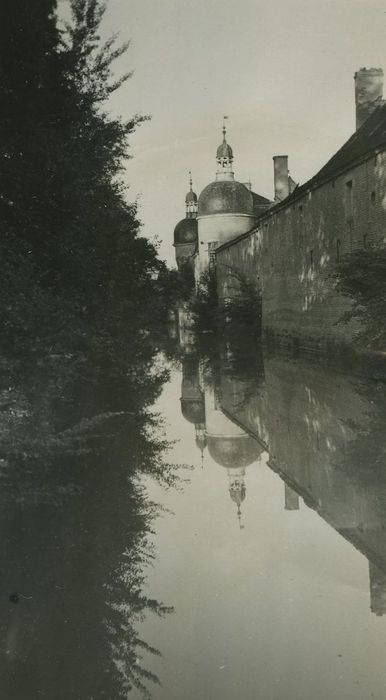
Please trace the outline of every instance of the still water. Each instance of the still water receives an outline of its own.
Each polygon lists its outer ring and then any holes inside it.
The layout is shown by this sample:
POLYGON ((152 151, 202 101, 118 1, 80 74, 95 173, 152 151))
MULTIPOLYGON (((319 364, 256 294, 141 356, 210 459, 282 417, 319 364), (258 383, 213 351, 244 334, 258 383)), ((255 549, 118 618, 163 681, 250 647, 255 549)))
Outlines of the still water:
POLYGON ((315 364, 279 358, 242 358, 241 366, 234 367, 227 356, 217 358, 216 367, 203 367, 187 346, 157 406, 167 418, 168 434, 174 440, 173 460, 194 464, 183 493, 169 492, 166 496, 149 484, 150 495, 173 512, 158 519, 155 538, 157 559, 148 581, 149 591, 174 605, 174 613, 163 620, 146 620, 141 631, 163 653, 152 664, 163 685, 152 693, 159 700, 183 698, 291 700, 361 700, 386 698, 386 451, 384 386, 377 382, 365 382, 315 364))
MULTIPOLYGON (((163 387, 143 425, 134 406, 123 406, 116 430, 108 413, 103 433, 98 425, 86 439, 64 447, 58 439, 45 441, 43 452, 34 438, 17 452, 29 456, 10 476, 3 458, 0 522, 3 600, 1 628, 2 661, 0 697, 7 700, 123 698, 165 700, 311 700, 384 700, 386 693, 386 407, 385 383, 332 369, 324 364, 253 351, 239 355, 226 343, 202 354, 185 338, 161 363, 163 387), (42 466, 39 478, 32 471, 35 459, 42 466)), ((24 420, 19 401, 14 422, 24 420)))

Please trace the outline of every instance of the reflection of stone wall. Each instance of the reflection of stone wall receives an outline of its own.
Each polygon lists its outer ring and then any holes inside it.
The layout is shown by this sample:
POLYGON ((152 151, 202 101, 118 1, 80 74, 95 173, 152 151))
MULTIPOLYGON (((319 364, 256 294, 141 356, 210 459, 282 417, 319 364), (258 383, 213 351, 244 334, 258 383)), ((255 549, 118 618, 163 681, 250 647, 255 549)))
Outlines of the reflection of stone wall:
POLYGON ((229 295, 228 267, 236 269, 254 283, 260 277, 263 301, 263 331, 281 340, 299 337, 303 346, 325 345, 325 341, 350 342, 355 331, 355 326, 336 324, 348 307, 349 301, 336 293, 331 275, 338 259, 349 252, 374 242, 383 240, 386 228, 385 198, 386 194, 385 177, 386 153, 380 153, 343 174, 311 191, 291 203, 275 209, 262 220, 258 229, 250 235, 221 248, 216 254, 220 297, 225 298, 229 295))
MULTIPOLYGON (((222 405, 227 414, 247 431, 267 446, 270 456, 270 465, 294 491, 302 496, 306 504, 315 509, 333 527, 362 551, 373 562, 386 572, 386 469, 373 479, 375 465, 363 463, 363 455, 355 456, 378 415, 374 395, 367 399, 364 385, 354 386, 349 379, 333 371, 298 363, 273 358, 265 360, 265 382, 258 392, 248 394, 247 383, 225 377, 222 383, 222 405)), ((382 455, 382 444, 378 447, 382 455)), ((378 589, 378 598, 382 595, 378 589)))

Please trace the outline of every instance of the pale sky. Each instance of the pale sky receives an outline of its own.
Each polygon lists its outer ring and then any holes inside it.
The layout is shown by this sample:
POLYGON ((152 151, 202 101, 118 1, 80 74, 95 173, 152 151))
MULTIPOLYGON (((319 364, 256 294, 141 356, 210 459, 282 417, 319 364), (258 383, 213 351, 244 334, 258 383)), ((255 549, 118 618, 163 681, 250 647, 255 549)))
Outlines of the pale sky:
POLYGON ((386 0, 190 0, 109 0, 104 26, 107 33, 119 31, 123 40, 132 39, 131 47, 117 64, 117 70, 135 70, 133 78, 112 98, 111 108, 125 117, 137 112, 152 115, 152 120, 142 125, 131 139, 133 160, 128 163, 126 179, 130 186, 130 199, 140 194, 140 217, 144 224, 144 233, 151 238, 156 234, 161 240, 160 256, 173 263, 172 235, 175 224, 185 216, 184 196, 188 188, 188 171, 192 169, 196 194, 215 178, 215 150, 221 140, 222 115, 228 114, 228 140, 233 148, 235 177, 242 182, 251 179, 254 190, 268 197, 273 197, 273 154, 288 154, 291 176, 300 183, 311 177, 355 130, 353 73, 361 66, 386 68, 386 0))

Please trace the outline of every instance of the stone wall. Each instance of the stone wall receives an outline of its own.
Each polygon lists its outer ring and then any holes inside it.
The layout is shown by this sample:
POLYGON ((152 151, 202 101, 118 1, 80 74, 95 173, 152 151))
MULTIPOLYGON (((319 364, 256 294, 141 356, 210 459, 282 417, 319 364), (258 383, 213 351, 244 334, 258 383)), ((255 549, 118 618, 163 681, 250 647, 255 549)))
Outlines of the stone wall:
POLYGON ((338 323, 351 303, 335 291, 334 284, 334 271, 338 260, 346 253, 385 240, 386 231, 386 151, 358 164, 350 170, 292 199, 290 203, 278 205, 259 222, 259 226, 255 231, 219 248, 215 254, 220 298, 224 300, 238 293, 230 273, 243 276, 262 290, 263 314, 263 331, 266 336, 272 336, 281 341, 298 340, 303 347, 323 347, 330 343, 350 343, 358 329, 356 325, 338 323))

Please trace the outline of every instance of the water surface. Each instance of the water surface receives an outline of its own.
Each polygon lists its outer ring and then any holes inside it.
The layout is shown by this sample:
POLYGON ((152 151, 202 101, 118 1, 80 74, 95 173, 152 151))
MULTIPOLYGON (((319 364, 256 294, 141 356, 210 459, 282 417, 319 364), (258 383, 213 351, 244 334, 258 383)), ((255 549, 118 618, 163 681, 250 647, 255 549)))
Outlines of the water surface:
POLYGON ((386 404, 384 383, 331 368, 325 363, 250 352, 241 354, 225 344, 203 354, 185 341, 168 356, 122 391, 119 384, 106 379, 102 393, 78 388, 59 395, 54 412, 43 391, 33 414, 27 400, 5 388, 0 396, 3 405, 0 526, 3 591, 1 697, 11 700, 30 698, 86 699, 151 697, 155 700, 254 700, 382 700, 386 695, 386 404), (111 401, 115 411, 96 412, 96 404, 108 409, 111 401))
POLYGON ((172 459, 195 465, 183 493, 169 492, 166 496, 149 484, 151 497, 162 501, 173 512, 158 519, 155 538, 157 561, 149 577, 149 591, 173 604, 176 611, 165 620, 146 620, 141 631, 163 654, 152 663, 163 684, 151 694, 156 699, 185 698, 291 700, 361 700, 386 697, 386 473, 384 384, 331 370, 321 364, 272 357, 258 358, 256 354, 235 365, 226 350, 209 365, 193 355, 189 346, 182 354, 181 370, 176 369, 157 406, 167 419, 169 437, 177 440, 172 459))

